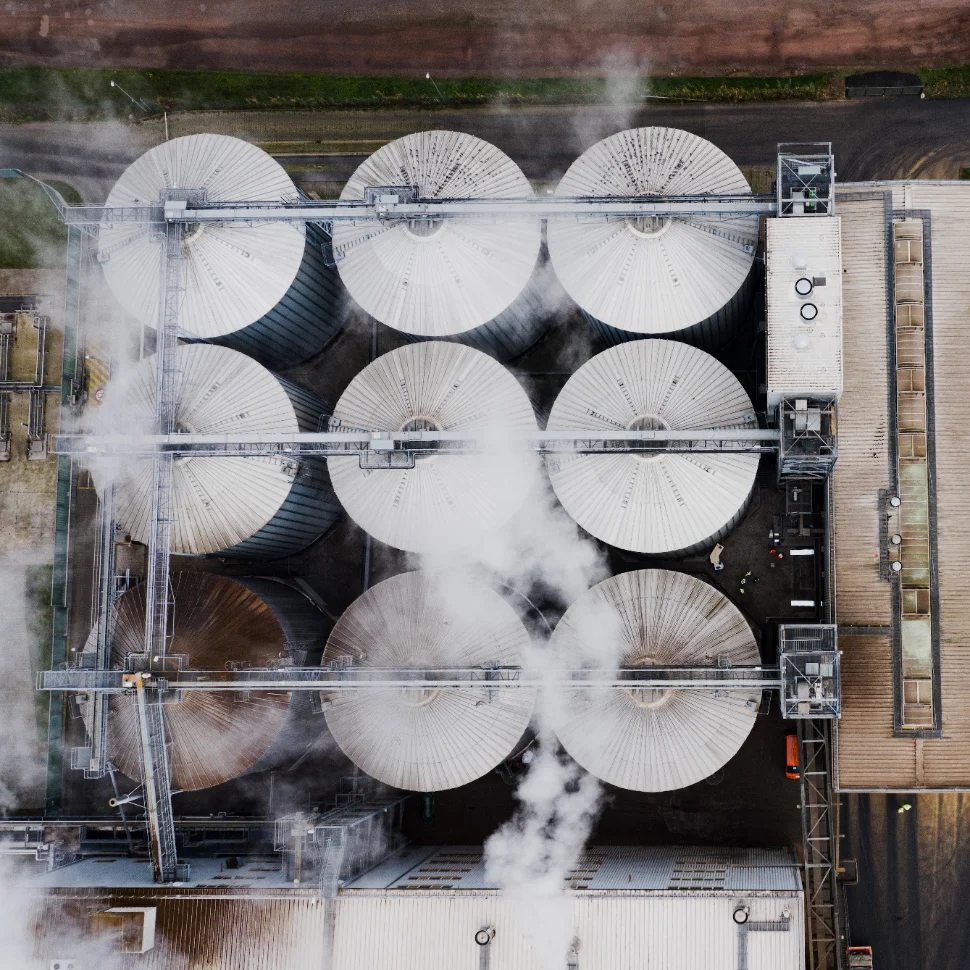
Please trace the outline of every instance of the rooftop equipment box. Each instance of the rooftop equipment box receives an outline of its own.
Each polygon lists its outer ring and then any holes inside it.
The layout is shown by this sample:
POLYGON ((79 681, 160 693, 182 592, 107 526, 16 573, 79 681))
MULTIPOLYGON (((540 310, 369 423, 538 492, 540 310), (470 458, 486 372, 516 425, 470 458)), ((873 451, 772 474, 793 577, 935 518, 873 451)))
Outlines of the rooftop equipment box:
POLYGON ((776 410, 783 398, 800 397, 837 400, 842 394, 842 291, 841 220, 837 216, 822 219, 774 218, 767 221, 766 291, 767 305, 767 404, 769 411, 776 410))
POLYGON ((93 915, 92 921, 95 932, 110 934, 114 939, 114 948, 119 953, 143 953, 153 948, 154 944, 156 916, 156 907, 114 907, 93 915))

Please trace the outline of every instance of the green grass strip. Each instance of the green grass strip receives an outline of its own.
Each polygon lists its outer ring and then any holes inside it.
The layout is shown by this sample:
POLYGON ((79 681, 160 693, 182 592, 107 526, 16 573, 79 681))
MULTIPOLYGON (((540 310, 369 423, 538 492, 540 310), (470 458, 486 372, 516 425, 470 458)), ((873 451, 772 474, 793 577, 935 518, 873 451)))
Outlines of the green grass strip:
POLYGON ((828 72, 782 77, 631 78, 608 81, 601 78, 558 78, 526 80, 436 79, 441 98, 427 78, 261 73, 234 71, 56 69, 35 67, 0 68, 0 117, 9 120, 77 120, 142 114, 119 90, 110 88, 112 78, 135 98, 144 101, 153 112, 215 109, 316 108, 371 109, 401 107, 469 106, 496 103, 519 104, 588 104, 637 101, 648 95, 724 102, 828 99, 841 96, 841 74, 828 72))
MULTIPOLYGON (((37 184, 25 179, 0 179, 0 269, 17 269, 63 268, 67 232, 54 206, 37 184)), ((74 204, 81 203, 81 197, 73 187, 63 182, 53 181, 49 183, 60 192, 67 202, 74 204)))

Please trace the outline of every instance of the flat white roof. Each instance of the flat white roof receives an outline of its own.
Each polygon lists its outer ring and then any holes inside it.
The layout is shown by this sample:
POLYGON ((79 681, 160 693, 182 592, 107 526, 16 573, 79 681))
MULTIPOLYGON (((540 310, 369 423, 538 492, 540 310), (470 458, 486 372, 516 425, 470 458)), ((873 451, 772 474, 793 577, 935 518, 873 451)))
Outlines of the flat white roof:
POLYGON ((769 409, 776 406, 783 397, 811 396, 839 398, 843 388, 841 219, 837 217, 771 218, 766 223, 766 281, 768 350, 767 383, 769 409))

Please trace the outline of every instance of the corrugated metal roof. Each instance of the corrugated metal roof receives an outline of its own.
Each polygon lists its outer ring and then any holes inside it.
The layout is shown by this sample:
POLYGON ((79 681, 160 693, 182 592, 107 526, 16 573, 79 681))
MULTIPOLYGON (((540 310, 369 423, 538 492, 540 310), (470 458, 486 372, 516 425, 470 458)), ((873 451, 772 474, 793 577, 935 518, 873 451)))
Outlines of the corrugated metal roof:
MULTIPOLYGON (((511 518, 525 498, 535 474, 531 455, 503 452, 500 436, 496 433, 496 454, 418 456, 414 469, 362 469, 356 456, 327 459, 335 492, 352 519, 375 538, 401 549, 423 554, 468 546, 486 537, 511 518)), ((342 430, 393 431, 416 428, 461 431, 536 430, 536 419, 529 398, 515 378, 499 363, 477 350, 451 343, 432 341, 407 345, 376 359, 352 381, 333 410, 342 430)))
MULTIPOLYGON (((620 330, 643 334, 659 334, 682 330, 708 319, 729 302, 747 278, 754 258, 759 226, 758 217, 724 219, 695 216, 661 220, 581 221, 553 220, 547 227, 548 243, 553 265, 567 291, 580 306, 597 319, 620 330)), ((615 196, 620 197, 751 193, 747 181, 732 160, 713 144, 693 134, 673 128, 651 127, 622 131, 593 145, 569 168, 555 191, 559 197, 615 196)))
MULTIPOLYGON (((632 551, 655 554, 683 551, 712 539, 733 522, 746 503, 757 474, 759 455, 659 453, 557 456, 546 459, 551 481, 562 506, 583 528, 605 542, 632 551)), ((548 428, 614 432, 629 428, 680 428, 757 427, 753 405, 736 377, 713 357, 686 344, 665 340, 637 340, 603 351, 573 374, 555 401, 548 422, 548 428)))
MULTIPOLYGON (((618 787, 643 791, 662 791, 686 787, 714 773, 735 755, 754 726, 761 691, 745 692, 658 691, 614 690, 569 691, 556 713, 555 732, 570 755, 590 772, 618 787)), ((590 653, 590 642, 611 656, 617 665, 716 665, 721 656, 736 664, 759 664, 759 648, 743 615, 723 594, 698 578, 663 570, 640 570, 620 574, 594 587, 569 608, 554 632, 551 645, 564 664, 601 667, 604 661, 590 653)))
POLYGON ((845 270, 845 393, 840 404, 839 459, 835 469, 837 610, 840 624, 889 625, 892 621, 889 586, 878 579, 878 557, 882 541, 878 491, 891 485, 886 436, 894 433, 888 403, 885 248, 886 210, 906 210, 907 219, 929 213, 926 277, 928 282, 927 325, 932 327, 932 395, 936 473, 936 513, 939 524, 937 560, 939 605, 942 738, 893 737, 893 657, 890 636, 839 636, 843 648, 843 714, 838 729, 838 783, 843 789, 968 789, 970 770, 966 755, 970 738, 970 663, 966 649, 970 628, 965 592, 970 580, 966 551, 970 543, 966 512, 970 499, 970 482, 966 473, 966 391, 970 381, 970 362, 965 351, 970 324, 970 286, 965 269, 970 255, 970 184, 925 185, 914 182, 886 185, 892 202, 840 199, 845 270))
MULTIPOLYGON (((92 859, 31 881, 36 920, 33 943, 37 959, 98 954, 104 959, 104 944, 92 938, 91 915, 114 905, 156 906, 156 946, 141 955, 113 955, 118 966, 156 970, 269 970, 298 967, 314 970, 412 970, 479 970, 481 953, 473 935, 485 925, 496 931, 488 952, 491 966, 507 970, 546 970, 549 952, 537 953, 537 930, 549 929, 540 921, 552 917, 560 922, 551 939, 576 939, 581 970, 736 970, 742 933, 750 970, 804 970, 803 899, 793 858, 789 851, 680 848, 614 848, 590 850, 621 865, 624 856, 633 856, 639 872, 652 856, 662 861, 672 852, 682 859, 732 865, 775 863, 787 868, 796 887, 790 890, 640 891, 622 888, 578 891, 543 899, 512 899, 494 890, 432 891, 344 889, 335 901, 307 897, 305 889, 282 894, 271 882, 278 874, 267 864, 267 881, 260 882, 256 863, 236 881, 211 889, 189 886, 92 890, 82 878, 73 889, 64 877, 71 872, 100 876, 102 885, 133 864, 128 860, 101 865, 92 859), (741 931, 731 917, 739 903, 748 907, 750 928, 741 931)), ((214 880, 221 874, 211 860, 193 860, 193 870, 214 880)), ((466 846, 435 849, 435 854, 456 856, 466 846)), ((141 863, 143 880, 149 879, 148 863, 141 863)))
MULTIPOLYGON (((334 252, 341 277, 357 303, 380 321, 405 333, 438 338, 471 330, 497 317, 517 298, 531 277, 541 245, 541 223, 535 218, 476 219, 449 218, 433 223, 394 223, 374 219, 335 223, 333 237, 334 252)), ((416 186, 422 199, 476 198, 531 199, 535 193, 517 165, 498 148, 470 134, 448 131, 429 131, 409 135, 385 145, 359 166, 341 193, 341 200, 362 200, 368 187, 416 186)))
MULTIPOLYGON (((180 310, 180 328, 195 336, 208 339, 232 333, 260 319, 285 296, 302 265, 306 244, 303 223, 268 222, 251 225, 202 225, 190 227, 184 238, 185 290, 180 310)), ((259 148, 239 139, 221 135, 205 134, 172 139, 152 148, 128 167, 110 193, 105 206, 115 207, 158 202, 168 188, 205 189, 207 202, 298 201, 299 193, 282 166, 259 148)), ((121 223, 100 226, 98 257, 112 291, 124 307, 142 322, 155 327, 161 303, 161 236, 145 224, 121 223)))
POLYGON ((293 898, 281 899, 157 896, 148 890, 137 893, 133 891, 100 896, 56 895, 41 903, 34 935, 34 951, 45 970, 54 958, 78 957, 81 970, 107 965, 122 970, 279 970, 333 970, 326 957, 327 930, 326 903, 322 898, 293 898), (156 907, 155 947, 142 954, 113 953, 110 942, 92 936, 91 917, 113 905, 144 905, 156 907))
POLYGON ((742 896, 705 896, 571 895, 558 902, 518 900, 489 895, 413 894, 337 898, 333 970, 373 970, 377 967, 394 967, 403 970, 477 970, 480 952, 473 935, 485 925, 496 930, 489 948, 490 965, 503 970, 542 970, 567 963, 546 952, 535 952, 540 940, 549 945, 547 920, 561 921, 563 932, 549 934, 568 943, 572 936, 578 943, 578 965, 586 970, 737 970, 739 934, 746 933, 749 970, 801 970, 804 965, 804 907, 799 893, 786 896, 744 898, 751 923, 778 923, 775 932, 741 931, 731 916, 742 896))
POLYGON ((911 738, 893 738, 893 679, 892 644, 889 636, 875 637, 843 636, 838 637, 841 651, 841 670, 842 717, 837 724, 837 782, 840 788, 878 789, 886 787, 911 788, 916 785, 916 740, 911 738))
POLYGON ((38 918, 33 950, 41 961, 76 954, 105 960, 104 952, 91 937, 91 916, 111 905, 156 905, 156 946, 142 955, 112 955, 118 966, 156 970, 276 970, 300 967, 309 970, 478 970, 482 953, 473 936, 485 925, 496 930, 489 948, 490 965, 501 970, 544 970, 550 965, 548 953, 537 954, 533 940, 538 918, 554 914, 576 937, 581 970, 737 970, 739 935, 745 933, 749 970, 804 970, 804 924, 801 894, 774 897, 708 896, 572 896, 545 908, 493 895, 447 895, 341 896, 335 903, 318 899, 177 898, 128 893, 94 898, 58 896, 45 900, 38 918), (740 930, 731 915, 741 900, 748 906, 750 924, 777 923, 774 931, 740 930), (333 906, 336 917, 332 960, 328 959, 327 912, 333 906))
MULTIPOLYGON (((798 892, 802 889, 798 866, 790 849, 752 849, 680 846, 622 847, 588 847, 566 878, 562 888, 576 890, 614 890, 656 892, 696 889, 798 892)), ((451 888, 460 891, 498 888, 486 876, 482 849, 472 846, 445 846, 432 849, 428 847, 410 847, 396 854, 376 869, 347 884, 347 889, 425 890, 451 888)))
POLYGON ((890 487, 888 392, 889 384, 886 321, 886 240, 885 209, 882 199, 867 201, 839 202, 842 224, 845 389, 838 408, 838 459, 834 470, 837 603, 837 622, 844 624, 888 624, 890 620, 890 585, 880 577, 881 520, 878 493, 890 487))
MULTIPOLYGON (((174 553, 201 555, 222 552, 246 540, 271 522, 286 502, 294 485, 294 462, 278 457, 194 457, 179 459, 174 468, 175 489, 171 547, 174 553)), ((317 429, 302 421, 283 384, 273 374, 243 354, 225 348, 203 345, 182 345, 177 350, 176 395, 176 427, 198 433, 258 432, 291 433, 317 429)), ((152 462, 134 460, 117 469, 92 469, 96 483, 102 488, 108 475, 117 473, 116 519, 137 541, 147 543, 150 529, 152 478, 152 462)), ((118 394, 115 413, 122 417, 126 431, 150 430, 155 414, 156 363, 153 356, 137 364, 116 392, 109 384, 109 399, 118 394)), ((315 534, 325 530, 323 520, 315 534)))
POLYGON ((970 641, 970 613, 966 592, 970 584, 970 530, 966 521, 970 498, 970 477, 967 473, 967 398, 970 385, 970 363, 966 350, 970 324, 970 281, 967 274, 970 252, 970 185, 922 187, 915 181, 907 187, 903 204, 911 210, 930 210, 930 245, 925 274, 932 277, 931 302, 932 315, 934 440, 936 475, 937 561, 938 573, 942 739, 923 741, 921 781, 927 787, 970 788, 970 666, 966 644, 970 641))
MULTIPOLYGON (((163 705, 172 787, 183 790, 195 790, 220 784, 243 773, 263 756, 281 732, 289 709, 290 695, 284 692, 252 691, 243 699, 230 692, 184 692, 179 701, 163 705)), ((200 669, 223 669, 230 662, 261 668, 278 661, 288 650, 283 630, 270 607, 253 592, 228 578, 200 572, 177 572, 172 575, 173 611, 169 655, 188 657, 188 665, 200 669)), ((110 759, 128 778, 140 779, 140 732, 134 698, 121 695, 111 698, 108 717, 108 750, 110 759)), ((115 607, 111 647, 111 664, 124 668, 127 655, 145 652, 145 584, 137 585, 122 596, 115 607)))
POLYGON ((842 281, 841 220, 837 217, 825 218, 773 218, 766 222, 766 278, 768 361, 767 382, 769 407, 776 407, 782 397, 799 395, 838 396, 842 394, 842 281))
MULTIPOLYGON (((90 889, 105 888, 140 891, 149 894, 154 894, 152 862, 149 858, 111 857, 89 857, 38 875, 30 883, 31 887, 54 889, 90 889)), ((292 883, 284 880, 280 858, 255 859, 237 858, 237 868, 227 869, 224 858, 191 857, 190 878, 175 888, 165 887, 164 893, 185 894, 198 889, 210 889, 222 892, 260 893, 270 891, 292 890, 292 883)))
MULTIPOLYGON (((344 753, 369 775, 396 788, 419 791, 436 791, 464 785, 491 770, 511 753, 528 726, 536 700, 535 689, 489 691, 484 685, 481 689, 408 690, 374 689, 333 694, 326 712, 327 724, 344 753)), ((490 587, 452 575, 409 572, 392 577, 366 591, 345 611, 330 636, 322 663, 352 661, 354 665, 399 668, 505 666, 522 664, 530 638, 514 609, 490 587)))

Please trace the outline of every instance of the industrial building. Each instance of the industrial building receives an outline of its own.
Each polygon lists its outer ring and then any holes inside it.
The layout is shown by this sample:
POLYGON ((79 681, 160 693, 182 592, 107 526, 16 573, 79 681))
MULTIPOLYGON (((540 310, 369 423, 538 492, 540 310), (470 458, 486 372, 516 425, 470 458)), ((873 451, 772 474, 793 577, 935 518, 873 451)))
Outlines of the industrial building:
POLYGON ((307 197, 273 158, 238 139, 201 135, 167 141, 131 165, 103 206, 58 206, 68 229, 68 298, 60 430, 49 442, 58 464, 53 651, 37 685, 52 696, 46 815, 0 821, 0 849, 15 857, 41 960, 86 970, 110 949, 128 966, 368 968, 399 963, 445 968, 642 967, 842 970, 849 935, 842 896, 838 791, 966 789, 961 618, 960 338, 968 323, 961 271, 970 187, 951 184, 837 184, 830 145, 779 145, 772 194, 756 194, 731 158, 697 135, 664 127, 619 132, 591 146, 541 195, 506 153, 463 132, 429 131, 391 141, 362 162, 335 202, 307 197), (132 319, 133 359, 114 361, 101 413, 84 396, 84 300, 105 285, 132 319), (517 855, 538 865, 541 887, 508 878, 489 861, 489 836, 534 837, 517 855), (768 814, 779 789, 798 835, 759 844, 726 816, 768 814), (593 791, 603 792, 573 820, 566 803, 593 791), (663 838, 640 823, 652 811, 663 815, 663 838))

